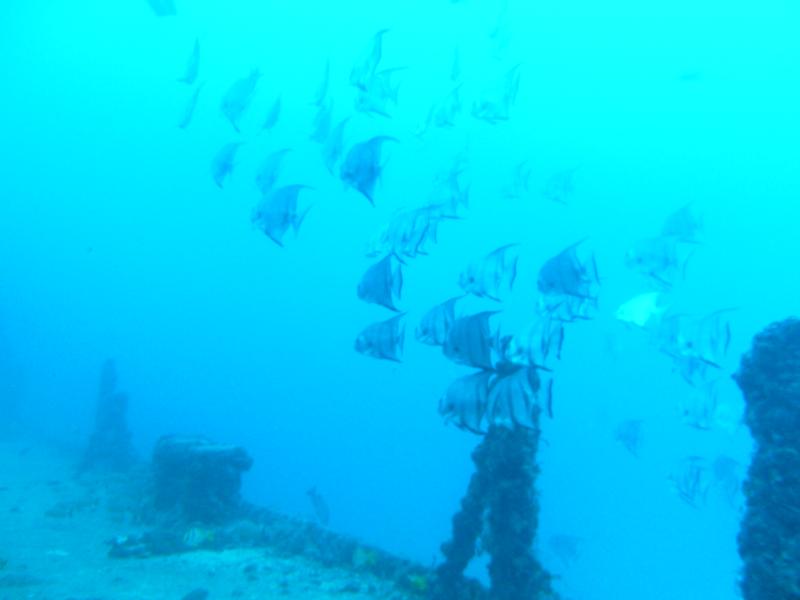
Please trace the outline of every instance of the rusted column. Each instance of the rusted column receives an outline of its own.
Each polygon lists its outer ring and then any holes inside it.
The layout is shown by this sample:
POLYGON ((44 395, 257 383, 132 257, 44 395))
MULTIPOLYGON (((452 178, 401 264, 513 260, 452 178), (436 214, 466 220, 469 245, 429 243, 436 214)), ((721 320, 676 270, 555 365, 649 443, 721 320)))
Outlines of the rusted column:
POLYGON ((800 320, 790 319, 772 325, 755 337, 751 351, 743 357, 739 372, 734 377, 744 394, 746 403, 745 421, 756 444, 744 487, 746 509, 738 539, 739 553, 744 563, 741 588, 745 600, 800 599, 800 320))

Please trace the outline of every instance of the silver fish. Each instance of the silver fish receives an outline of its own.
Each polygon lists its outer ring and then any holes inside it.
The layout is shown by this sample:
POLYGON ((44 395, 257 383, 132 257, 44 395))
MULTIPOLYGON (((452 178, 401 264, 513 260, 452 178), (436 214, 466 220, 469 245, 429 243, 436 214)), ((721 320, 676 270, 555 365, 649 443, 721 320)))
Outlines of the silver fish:
POLYGON ((574 296, 562 295, 546 295, 539 298, 539 312, 555 322, 568 323, 579 321, 591 320, 596 313, 599 307, 599 301, 597 297, 592 297, 586 298, 574 296))
POLYGON ((579 167, 574 167, 556 173, 549 177, 546 182, 541 195, 546 199, 556 203, 567 205, 569 200, 574 192, 574 179, 579 167))
POLYGON ((692 394, 688 394, 682 398, 679 407, 680 416, 684 423, 693 428, 703 431, 708 431, 713 429, 716 423, 719 406, 718 392, 715 380, 708 383, 697 383, 697 389, 692 394))
POLYGON ((234 162, 237 153, 242 144, 241 142, 230 142, 221 148, 215 156, 212 162, 212 175, 214 180, 218 187, 222 188, 225 181, 231 174, 235 166, 234 162))
POLYGON ((333 106, 333 102, 329 100, 327 103, 319 105, 314 120, 312 127, 312 132, 309 137, 313 141, 319 143, 324 143, 328 137, 330 132, 333 106))
POLYGON ((369 325, 357 337, 355 343, 355 350, 360 353, 375 358, 400 362, 404 344, 405 328, 402 320, 405 315, 401 314, 390 319, 369 325))
POLYGON ((326 63, 324 74, 319 86, 315 94, 314 103, 316 106, 320 106, 324 104, 326 100, 328 92, 330 77, 330 59, 326 63))
POLYGON ((703 227, 703 223, 701 218, 696 211, 693 203, 689 202, 667 217, 661 229, 661 235, 665 237, 673 238, 680 242, 691 244, 695 244, 700 243, 700 239, 703 227))
POLYGON ((434 189, 430 199, 429 204, 438 208, 441 212, 441 216, 447 218, 459 218, 461 210, 469 208, 469 185, 462 182, 462 175, 467 171, 467 160, 464 154, 459 154, 455 159, 451 167, 437 174, 434 181, 434 189))
POLYGON ((278 180, 282 163, 286 155, 290 152, 290 148, 283 148, 269 154, 263 161, 257 170, 256 179, 256 185, 263 195, 268 194, 278 180))
POLYGON ((639 419, 630 419, 622 422, 617 426, 614 435, 614 439, 622 444, 629 453, 638 458, 642 440, 642 426, 644 422, 639 419))
POLYGON ((450 71, 450 79, 452 82, 456 82, 461 79, 461 64, 460 51, 459 47, 455 47, 453 55, 453 59, 450 71))
POLYGON ((393 68, 379 71, 372 75, 363 88, 359 87, 355 102, 355 107, 357 111, 367 114, 376 114, 386 117, 390 117, 390 105, 396 105, 398 99, 399 83, 394 76, 404 68, 393 68))
POLYGON ((660 350, 674 359, 683 376, 690 384, 697 385, 707 382, 709 369, 716 371, 720 369, 730 347, 731 337, 730 321, 726 318, 733 309, 720 309, 698 320, 683 314, 670 315, 662 319, 656 332, 656 338, 660 350))
POLYGON ((375 186, 382 173, 383 166, 381 162, 382 147, 384 143, 391 141, 396 143, 397 139, 389 136, 376 136, 365 141, 353 145, 348 152, 340 168, 340 178, 348 186, 354 188, 364 195, 374 207, 374 192, 375 186))
POLYGON ((178 128, 184 129, 188 127, 192 120, 200 94, 204 84, 200 83, 195 88, 185 108, 182 116, 178 124, 178 128))
POLYGON ((281 111, 282 101, 281 95, 278 94, 271 107, 269 111, 262 127, 262 130, 269 130, 273 128, 277 123, 279 119, 281 111))
POLYGON ((392 254, 388 254, 382 259, 369 267, 362 277, 357 288, 357 295, 363 301, 380 305, 397 312, 395 301, 401 298, 403 281, 402 270, 402 263, 392 254))
POLYGON ((692 255, 694 249, 687 249, 681 246, 675 237, 660 236, 653 238, 647 238, 640 240, 626 252, 625 260, 626 266, 646 277, 659 289, 667 290, 673 287, 675 283, 684 278, 688 262, 692 255))
POLYGON ((461 377, 452 382, 439 401, 439 414, 448 422, 452 422, 458 427, 477 434, 485 433, 484 421, 489 402, 489 383, 494 374, 490 371, 480 371, 469 375, 461 377))
POLYGON ((324 164, 330 173, 333 174, 336 165, 339 161, 343 152, 344 140, 344 134, 345 128, 350 119, 348 116, 338 122, 336 126, 331 130, 324 142, 322 152, 324 164))
POLYGON ((517 251, 519 244, 507 244, 495 250, 470 264, 459 276, 459 285, 464 292, 498 301, 505 290, 511 291, 516 278, 519 255, 517 251))
POLYGON ((441 100, 433 104, 430 108, 425 122, 415 134, 421 137, 428 132, 431 127, 444 128, 451 128, 455 126, 457 117, 461 114, 463 106, 461 95, 462 84, 459 83, 452 88, 441 100))
POLYGON ((712 484, 711 472, 705 459, 698 456, 690 456, 683 460, 670 477, 676 492, 681 499, 694 508, 698 508, 705 504, 709 490, 712 484))
POLYGON ((529 193, 529 184, 532 173, 532 168, 528 160, 524 160, 516 165, 512 178, 512 183, 505 189, 505 197, 513 199, 519 199, 529 193))
POLYGON ((455 312, 455 305, 463 296, 457 296, 435 306, 424 315, 415 331, 415 336, 418 341, 425 344, 443 346, 456 319, 455 312))
POLYGON ((520 64, 508 71, 501 82, 486 88, 480 97, 473 105, 472 116, 493 125, 501 121, 507 121, 510 117, 510 112, 516 100, 520 81, 520 64))
POLYGON ((354 65, 351 71, 349 80, 351 85, 363 90, 367 88, 370 80, 375 73, 382 57, 382 51, 383 37, 388 31, 388 29, 382 29, 375 33, 372 38, 369 45, 360 61, 354 65))
POLYGON ((454 362, 483 369, 494 369, 493 354, 496 342, 490 328, 490 318, 500 311, 485 311, 456 319, 451 326, 446 340, 443 346, 444 355, 454 362))
POLYGON ((298 198, 301 191, 312 188, 304 185, 288 185, 276 189, 266 194, 262 200, 253 211, 251 218, 252 222, 277 244, 282 247, 285 234, 291 229, 297 233, 310 207, 300 210, 298 206, 298 198))
POLYGON ((537 398, 540 382, 535 369, 521 366, 512 366, 505 368, 493 378, 489 391, 489 407, 487 411, 487 420, 491 425, 511 428, 522 427, 535 427, 537 404, 537 398))
POLYGON ((239 132, 239 122, 244 113, 250 105, 258 82, 261 76, 259 69, 253 69, 249 75, 236 81, 230 86, 225 94, 221 103, 221 111, 237 132, 239 132))
POLYGON ((551 355, 554 355, 556 360, 561 360, 561 354, 564 340, 565 330, 564 323, 547 315, 539 318, 523 331, 512 336, 503 354, 505 360, 514 364, 518 364, 545 369, 551 355))
POLYGON ((191 85, 194 83, 198 74, 199 66, 200 47, 198 38, 194 43, 193 50, 187 63, 184 75, 177 81, 191 85))
POLYGON ((582 240, 569 246, 545 262, 539 272, 537 284, 539 291, 543 294, 569 296, 584 299, 594 299, 593 287, 599 283, 599 278, 593 256, 587 261, 581 261, 576 249, 585 241, 582 240))
POLYGON ((437 241, 438 227, 442 220, 449 218, 443 215, 439 207, 435 206, 429 206, 420 208, 404 210, 395 214, 386 229, 381 232, 378 238, 374 243, 370 254, 374 255, 389 251, 404 257, 413 258, 420 254, 426 254, 428 243, 437 241))

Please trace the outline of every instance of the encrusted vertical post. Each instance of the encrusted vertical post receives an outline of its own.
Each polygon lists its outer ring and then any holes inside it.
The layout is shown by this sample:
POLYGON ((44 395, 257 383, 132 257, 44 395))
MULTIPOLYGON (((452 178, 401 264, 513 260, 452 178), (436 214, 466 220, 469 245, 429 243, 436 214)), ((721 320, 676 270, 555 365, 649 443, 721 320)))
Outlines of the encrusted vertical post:
POLYGON ((741 587, 744 600, 800 599, 800 321, 791 319, 772 325, 755 337, 751 351, 743 357, 739 372, 734 376, 746 399, 745 421, 756 444, 744 487, 746 509, 738 539, 739 553, 744 563, 741 587))
POLYGON ((488 504, 486 548, 491 557, 489 565, 492 598, 496 600, 531 600, 552 597, 550 577, 533 554, 533 544, 538 525, 539 506, 535 488, 535 483, 538 467, 535 461, 539 435, 539 429, 493 427, 486 436, 487 448, 475 460, 483 463, 478 467, 485 471, 492 482, 488 504))
POLYGON ((119 471, 128 469, 136 460, 127 423, 127 395, 117 390, 117 378, 114 360, 108 360, 103 364, 98 395, 94 428, 81 464, 80 470, 98 467, 119 471))
POLYGON ((452 539, 441 547, 446 560, 438 569, 434 597, 438 599, 469 598, 462 573, 475 554, 478 538, 482 540, 490 557, 489 572, 491 583, 490 597, 495 600, 538 600, 556 597, 552 589, 550 576, 533 555, 533 544, 538 524, 538 504, 535 487, 537 472, 536 457, 539 435, 539 408, 534 408, 533 428, 492 426, 472 454, 475 469, 466 496, 462 499, 461 510, 454 516, 452 539))

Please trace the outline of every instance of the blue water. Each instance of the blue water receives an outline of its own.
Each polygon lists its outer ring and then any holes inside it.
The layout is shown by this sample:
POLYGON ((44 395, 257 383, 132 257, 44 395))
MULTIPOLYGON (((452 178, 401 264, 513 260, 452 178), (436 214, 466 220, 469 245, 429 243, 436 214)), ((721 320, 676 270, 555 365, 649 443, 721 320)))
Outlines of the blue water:
POLYGON ((543 421, 539 487, 542 505, 538 552, 565 597, 577 599, 735 598, 739 565, 735 541, 741 507, 712 488, 705 503, 693 508, 678 497, 669 477, 688 456, 730 457, 746 468, 751 443, 744 425, 701 431, 686 426, 676 407, 693 391, 645 335, 613 318, 618 305, 652 287, 624 264, 625 252, 639 240, 656 235, 665 217, 690 201, 704 214, 703 238, 669 297, 675 311, 698 315, 729 307, 733 338, 720 375, 720 402, 741 412, 741 394, 729 378, 754 333, 772 321, 797 313, 798 274, 800 49, 795 30, 800 11, 792 2, 735 3, 535 2, 493 0, 374 2, 177 1, 177 16, 157 17, 145 1, 8 0, 0 8, 0 166, 0 377, 7 403, 17 405, 15 420, 69 446, 81 447, 91 428, 97 380, 103 359, 116 358, 121 386, 130 396, 130 425, 143 457, 161 433, 196 432, 246 447, 256 461, 243 490, 247 498, 291 514, 314 518, 305 490, 316 485, 330 506, 332 528, 426 563, 435 561, 471 472, 469 453, 480 438, 443 423, 436 404, 452 379, 469 371, 413 340, 414 325, 429 307, 459 293, 457 276, 468 263, 505 243, 518 242, 525 248, 508 312, 522 318, 536 311, 536 273, 546 259, 583 237, 596 256, 601 279, 599 312, 589 321, 570 324, 555 375, 554 418, 543 421), (401 307, 408 315, 404 362, 376 361, 353 351, 354 338, 365 325, 391 316, 385 309, 358 301, 355 286, 372 260, 363 251, 398 209, 424 205, 436 177, 464 153, 471 201, 461 220, 444 223, 430 254, 407 261, 401 307), (334 122, 350 115, 345 147, 375 135, 392 135, 374 206, 324 168, 319 144, 309 140, 316 109, 312 102, 329 62, 334 122), (268 152, 289 147, 280 182, 306 184, 312 206, 300 229, 281 249, 250 223, 258 199, 254 172, 268 152), (355 112, 348 77, 376 31, 385 28, 381 66, 402 67, 398 100, 389 117, 355 112), (507 121, 490 124, 469 115, 476 91, 519 64, 520 88, 507 121), (446 94, 456 47, 464 85, 464 109, 453 126, 418 134, 431 106, 446 94), (255 67, 263 73, 237 133, 219 110, 222 95, 255 67), (185 130, 177 126, 194 87, 179 82, 197 38, 200 50, 198 82, 204 82, 192 121, 185 130), (221 190, 214 182, 210 163, 223 144, 243 141, 231 175, 221 190), (615 428, 626 419, 642 419, 642 447, 635 458, 615 438, 615 428), (564 206, 542 196, 551 176, 574 169, 574 189, 564 206), (528 188, 515 199, 504 194, 522 160, 532 167, 528 188), (579 538, 577 557, 564 561, 549 542, 557 535, 579 538), (260 131, 277 94, 282 98, 281 116, 272 131, 260 131))

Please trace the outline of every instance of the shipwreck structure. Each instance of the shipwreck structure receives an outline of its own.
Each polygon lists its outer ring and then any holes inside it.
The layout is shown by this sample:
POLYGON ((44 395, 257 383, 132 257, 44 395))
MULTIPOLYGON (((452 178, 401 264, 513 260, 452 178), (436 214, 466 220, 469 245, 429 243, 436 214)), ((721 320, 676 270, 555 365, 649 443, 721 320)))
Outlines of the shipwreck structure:
POLYGON ((95 412, 94 428, 78 470, 103 469, 113 471, 126 471, 136 463, 136 458, 127 421, 128 396, 117 389, 117 374, 115 362, 109 359, 102 366, 95 412))
POLYGON ((738 539, 739 553, 744 563, 741 584, 742 595, 747 600, 800 599, 800 465, 800 320, 790 319, 772 325, 754 338, 752 350, 743 357, 739 371, 734 377, 742 391, 746 402, 745 421, 756 444, 744 487, 746 509, 738 539))
POLYGON ((184 436, 168 435, 160 438, 156 443, 152 460, 153 496, 154 506, 157 511, 170 514, 179 522, 192 523, 219 524, 240 517, 244 509, 240 493, 242 474, 252 467, 252 459, 244 449, 238 446, 218 444, 202 436, 184 436))
POLYGON ((469 563, 476 555, 480 541, 489 555, 490 597, 494 600, 540 600, 557 598, 551 587, 551 576, 533 555, 533 544, 538 525, 539 509, 535 485, 538 468, 535 462, 539 438, 539 408, 533 406, 532 427, 492 425, 472 454, 475 469, 460 508, 452 519, 452 538, 441 547, 446 560, 438 567, 432 597, 438 600, 459 598, 465 600, 478 597, 482 592, 472 581, 463 577, 463 573, 469 563))

